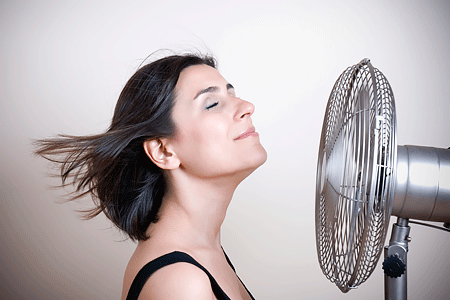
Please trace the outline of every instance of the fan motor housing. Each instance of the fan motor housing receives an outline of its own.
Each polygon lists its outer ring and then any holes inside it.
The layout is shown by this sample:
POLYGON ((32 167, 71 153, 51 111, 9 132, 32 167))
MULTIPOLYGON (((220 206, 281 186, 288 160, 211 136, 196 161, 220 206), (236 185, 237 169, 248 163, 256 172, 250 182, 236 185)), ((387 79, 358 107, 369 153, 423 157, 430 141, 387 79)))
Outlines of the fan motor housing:
POLYGON ((397 147, 397 159, 396 184, 392 209, 392 214, 402 218, 406 218, 440 222, 450 222, 450 149, 406 145, 397 147))

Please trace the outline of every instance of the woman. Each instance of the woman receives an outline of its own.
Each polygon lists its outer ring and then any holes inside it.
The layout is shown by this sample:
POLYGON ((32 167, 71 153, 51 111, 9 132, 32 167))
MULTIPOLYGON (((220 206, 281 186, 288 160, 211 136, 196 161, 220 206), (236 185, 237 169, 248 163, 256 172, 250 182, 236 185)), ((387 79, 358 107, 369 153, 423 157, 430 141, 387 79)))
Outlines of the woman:
POLYGON ((238 184, 266 160, 266 153, 251 122, 254 106, 250 103, 236 97, 234 88, 217 72, 215 60, 208 56, 186 54, 169 56, 155 61, 139 69, 126 84, 118 100, 111 125, 107 132, 93 136, 82 137, 64 136, 54 139, 40 141, 36 153, 61 164, 61 173, 63 185, 75 183, 77 188, 74 199, 89 193, 94 196, 96 208, 88 213, 89 218, 102 212, 119 228, 139 243, 125 271, 122 299, 254 299, 239 279, 221 246, 220 229, 233 194, 238 184), (63 159, 54 158, 61 155, 63 159))

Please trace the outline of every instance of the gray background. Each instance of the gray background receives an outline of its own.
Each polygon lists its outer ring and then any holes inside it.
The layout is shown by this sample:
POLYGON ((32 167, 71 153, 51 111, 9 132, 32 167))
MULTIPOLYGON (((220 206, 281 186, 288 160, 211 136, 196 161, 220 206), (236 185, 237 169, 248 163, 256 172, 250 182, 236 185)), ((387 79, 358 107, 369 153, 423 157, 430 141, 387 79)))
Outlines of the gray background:
MULTIPOLYGON (((83 135, 101 132, 108 127, 116 100, 124 84, 147 55, 160 48, 180 50, 209 49, 218 57, 221 74, 236 87, 239 96, 256 104, 254 122, 269 156, 268 161, 239 187, 229 209, 223 228, 223 244, 242 278, 257 299, 383 299, 384 289, 380 263, 367 282, 344 295, 321 274, 316 255, 314 213, 317 152, 326 102, 335 81, 344 69, 366 57, 386 75, 393 88, 397 107, 399 144, 450 147, 450 113, 449 5, 442 1, 233 1, 181 1, 26 1, 0 1, 0 121, 0 224, 0 299, 120 299, 123 272, 135 245, 118 232, 101 216, 90 221, 81 221, 75 210, 90 207, 89 199, 76 203, 60 204, 65 191, 47 188, 58 183, 57 179, 46 176, 52 170, 44 160, 32 156, 31 140, 53 136, 60 133, 83 135)), ((450 261, 448 255, 450 236, 444 232, 412 225, 409 259, 409 299, 448 299, 450 261)))

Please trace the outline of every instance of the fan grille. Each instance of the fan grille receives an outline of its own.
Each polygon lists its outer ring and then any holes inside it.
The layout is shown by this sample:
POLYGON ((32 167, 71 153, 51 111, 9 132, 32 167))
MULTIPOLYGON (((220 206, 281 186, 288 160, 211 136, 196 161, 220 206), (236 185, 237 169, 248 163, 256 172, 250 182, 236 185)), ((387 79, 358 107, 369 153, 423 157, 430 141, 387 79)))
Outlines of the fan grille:
POLYGON ((324 274, 344 292, 356 287, 366 281, 375 268, 383 248, 391 211, 394 180, 394 168, 396 160, 396 123, 394 97, 392 90, 387 80, 379 70, 373 68, 369 60, 365 59, 358 64, 348 68, 340 76, 336 82, 329 98, 324 119, 320 144, 316 186, 316 239, 319 263, 324 274))

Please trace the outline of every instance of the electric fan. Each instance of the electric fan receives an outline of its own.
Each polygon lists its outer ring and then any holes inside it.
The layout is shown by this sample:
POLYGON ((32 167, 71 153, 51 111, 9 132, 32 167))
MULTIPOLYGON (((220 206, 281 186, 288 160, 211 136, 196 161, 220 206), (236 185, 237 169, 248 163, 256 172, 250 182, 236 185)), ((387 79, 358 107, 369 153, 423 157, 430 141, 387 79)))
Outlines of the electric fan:
POLYGON ((330 95, 326 109, 319 148, 316 183, 316 242, 319 264, 326 277, 345 293, 365 282, 372 273, 377 264, 383 249, 391 214, 398 216, 398 221, 393 227, 390 243, 385 249, 385 260, 382 265, 385 272, 385 299, 406 299, 406 254, 408 250, 409 232, 409 219, 444 222, 447 227, 450 222, 450 150, 437 148, 414 146, 397 146, 396 133, 396 114, 394 96, 390 85, 385 76, 371 64, 370 60, 364 59, 359 63, 346 69, 337 80, 330 95))

